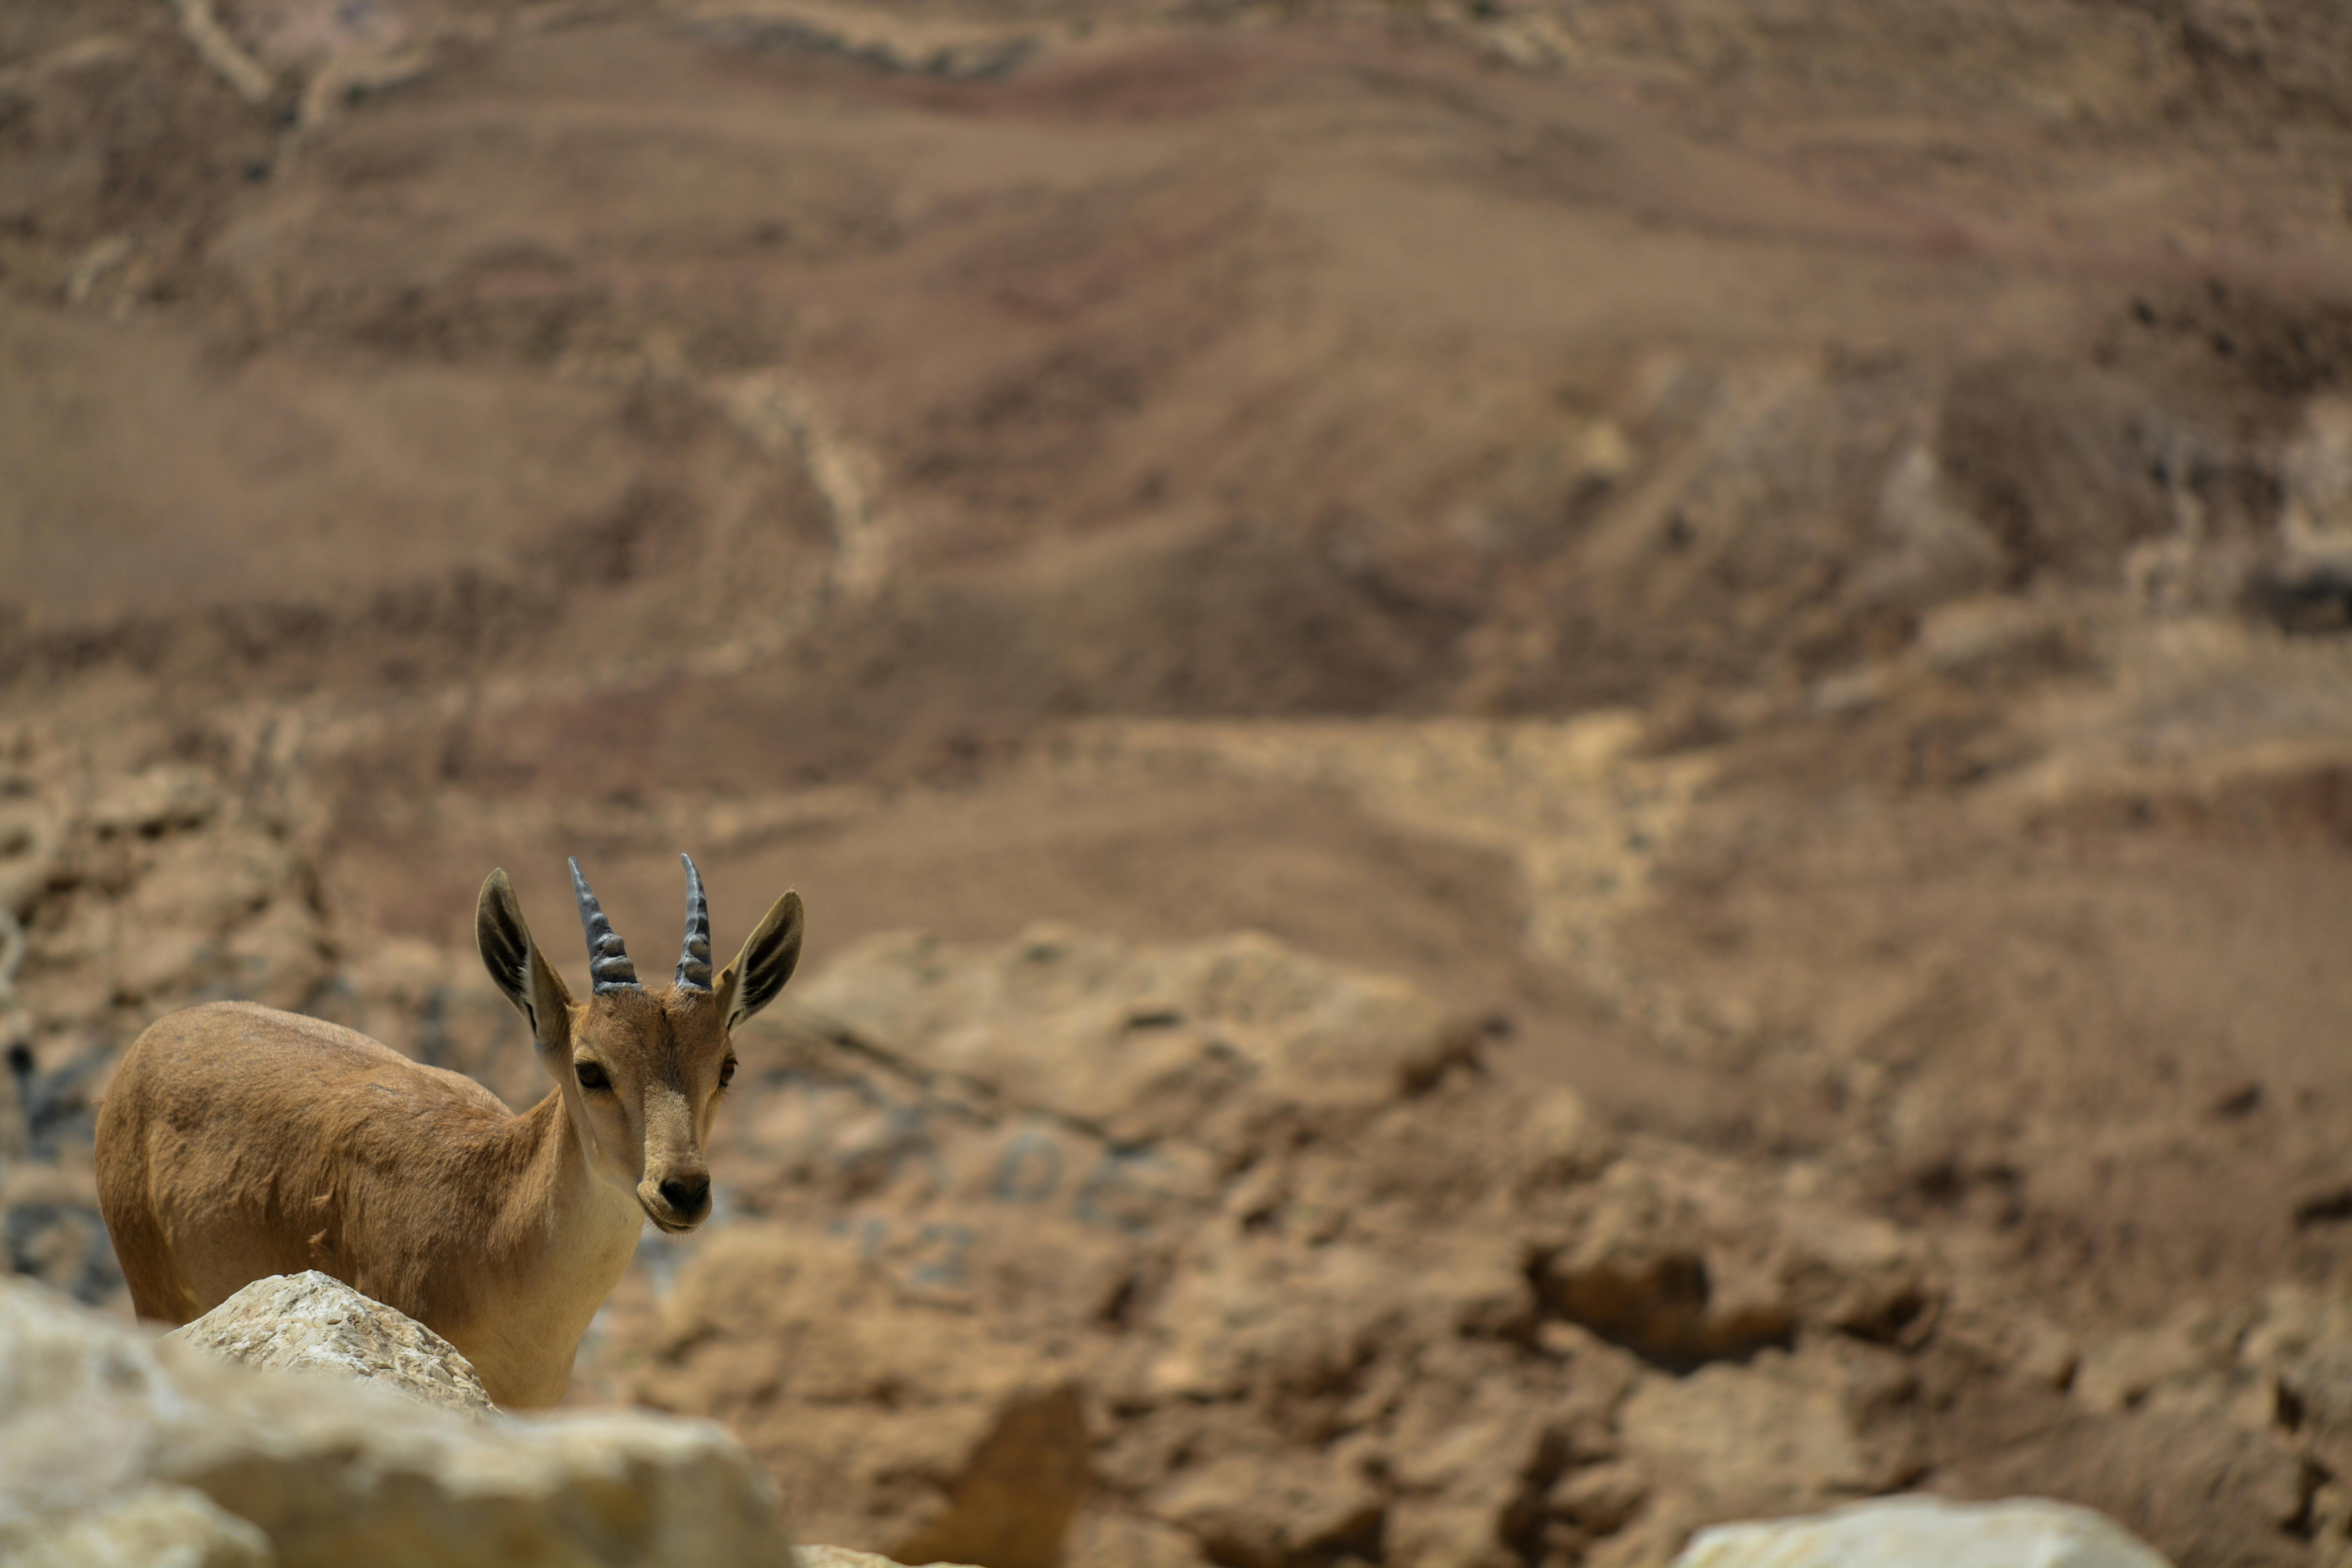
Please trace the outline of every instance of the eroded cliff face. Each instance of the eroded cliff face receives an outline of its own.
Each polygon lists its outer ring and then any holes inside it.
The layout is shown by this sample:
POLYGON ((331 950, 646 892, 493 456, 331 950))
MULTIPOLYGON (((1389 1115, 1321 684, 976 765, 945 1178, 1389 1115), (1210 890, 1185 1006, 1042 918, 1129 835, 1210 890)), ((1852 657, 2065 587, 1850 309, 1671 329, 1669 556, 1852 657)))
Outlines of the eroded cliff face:
POLYGON ((2331 5, 1715 5, 575 7, 105 0, 0 16, 0 1193, 10 1268, 119 1303, 88 1170, 89 1114, 120 1048, 165 1008, 234 994, 333 1016, 529 1104, 544 1080, 468 947, 474 889, 502 863, 543 933, 562 930, 564 855, 583 854, 629 941, 655 952, 675 929, 678 848, 709 870, 721 946, 795 883, 812 910, 808 965, 722 1116, 720 1217, 693 1244, 650 1243, 583 1359, 579 1394, 721 1415, 848 1544, 1003 1563, 1644 1562, 1696 1523, 1900 1487, 2070 1497, 2109 1510, 2179 1561, 2332 1562, 2344 1542, 2333 1374, 2351 1173, 2340 1146, 2352 912, 2352 306, 2345 21, 2331 5))

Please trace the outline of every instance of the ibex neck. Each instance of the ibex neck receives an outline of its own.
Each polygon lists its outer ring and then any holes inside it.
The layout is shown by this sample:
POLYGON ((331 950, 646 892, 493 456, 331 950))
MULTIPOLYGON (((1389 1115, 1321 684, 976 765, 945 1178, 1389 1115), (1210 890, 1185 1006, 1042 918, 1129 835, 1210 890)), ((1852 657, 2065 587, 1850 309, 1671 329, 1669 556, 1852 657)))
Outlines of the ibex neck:
POLYGON ((531 1179, 520 1184, 509 1201, 528 1212, 527 1227, 537 1231, 546 1248, 545 1262, 566 1274, 601 1260, 610 1274, 601 1272, 597 1305, 625 1268, 646 1218, 635 1194, 599 1177, 559 1090, 551 1090, 540 1103, 514 1119, 510 1126, 530 1152, 531 1179))
POLYGON ((645 1220, 635 1196, 598 1178, 557 1090, 502 1127, 512 1175, 488 1221, 503 1264, 478 1302, 466 1341, 457 1341, 500 1404, 539 1407, 558 1402, 568 1385, 572 1362, 590 1322, 628 1267, 645 1220))

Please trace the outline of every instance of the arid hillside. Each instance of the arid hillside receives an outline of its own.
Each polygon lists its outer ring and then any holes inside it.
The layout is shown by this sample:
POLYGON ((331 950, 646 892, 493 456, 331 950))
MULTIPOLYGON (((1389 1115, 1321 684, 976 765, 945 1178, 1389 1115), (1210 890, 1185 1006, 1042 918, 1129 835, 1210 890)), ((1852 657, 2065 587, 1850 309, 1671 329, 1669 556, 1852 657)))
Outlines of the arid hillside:
POLYGON ((1250 4, 726 0, 21 0, 0 9, 0 1185, 9 1264, 103 1303, 121 1297, 89 1181, 91 1111, 119 1049, 163 1009, 236 994, 342 1019, 528 1104, 544 1090, 523 1034, 471 954, 474 891, 499 864, 577 985, 563 857, 577 853, 633 947, 667 951, 691 849, 729 950, 786 885, 809 905, 803 974, 754 1030, 719 1153, 719 1217, 690 1241, 650 1240, 583 1355, 574 1394, 719 1415, 777 1471, 817 1540, 1004 1568, 1542 1568, 1664 1562, 1695 1525, 1895 1489, 2060 1495, 2109 1510, 2183 1565, 2352 1563, 2352 13, 2327 0, 1517 0, 1250 4))

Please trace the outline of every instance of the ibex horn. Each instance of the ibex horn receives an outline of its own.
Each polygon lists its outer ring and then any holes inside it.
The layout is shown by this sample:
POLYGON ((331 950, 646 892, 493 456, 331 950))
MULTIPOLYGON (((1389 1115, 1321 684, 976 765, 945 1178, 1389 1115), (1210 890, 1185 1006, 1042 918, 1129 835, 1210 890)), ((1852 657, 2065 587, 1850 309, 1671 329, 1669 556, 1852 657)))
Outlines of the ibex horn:
POLYGON ((709 992, 712 977, 709 920, 703 887, 697 868, 689 855, 682 854, 688 889, 685 937, 675 976, 676 990, 709 992))
POLYGON ((590 888, 575 858, 569 861, 576 900, 590 953, 590 970, 593 994, 600 994, 624 988, 640 988, 636 974, 622 942, 590 888))

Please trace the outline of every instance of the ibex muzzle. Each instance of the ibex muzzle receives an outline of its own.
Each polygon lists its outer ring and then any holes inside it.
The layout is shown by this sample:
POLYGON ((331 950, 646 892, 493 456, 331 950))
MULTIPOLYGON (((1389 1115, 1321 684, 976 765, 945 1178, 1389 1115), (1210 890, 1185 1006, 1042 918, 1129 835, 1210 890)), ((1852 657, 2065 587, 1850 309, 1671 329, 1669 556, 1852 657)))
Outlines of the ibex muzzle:
POLYGON ((477 942, 493 980, 524 1016, 554 1091, 518 1116, 470 1079, 420 1065, 352 1030, 244 1003, 190 1007, 158 1020, 125 1053, 100 1111, 97 1151, 101 1205, 140 1316, 184 1323, 258 1278, 317 1268, 428 1324, 465 1352, 500 1404, 550 1405, 563 1396, 580 1337, 628 1263, 646 1218, 673 1234, 693 1229, 711 1213, 707 1143, 719 1100, 736 1070, 731 1029, 772 1001, 793 974, 802 944, 803 910, 795 893, 779 899, 727 968, 713 975, 708 910, 698 873, 688 858, 687 931, 672 984, 648 991, 574 861, 573 889, 590 949, 591 994, 578 1003, 532 938, 504 871, 492 871, 477 903, 477 942))

